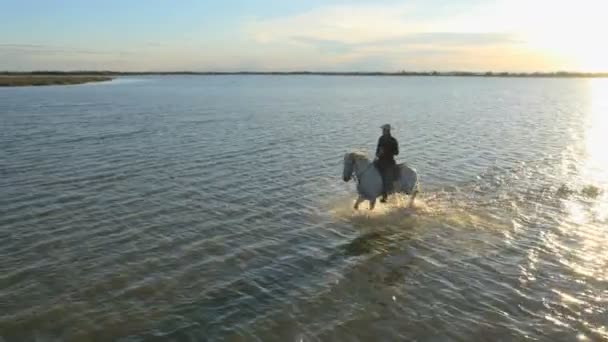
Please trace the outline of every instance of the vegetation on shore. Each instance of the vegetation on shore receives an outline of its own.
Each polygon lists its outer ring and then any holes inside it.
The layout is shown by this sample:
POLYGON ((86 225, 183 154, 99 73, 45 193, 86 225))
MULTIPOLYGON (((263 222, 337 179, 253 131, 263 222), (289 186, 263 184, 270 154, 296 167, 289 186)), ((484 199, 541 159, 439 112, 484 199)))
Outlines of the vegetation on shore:
POLYGON ((18 74, 10 73, 0 73, 0 87, 34 86, 61 85, 67 85, 80 84, 92 82, 97 82, 108 81, 113 78, 109 76, 93 75, 68 74, 70 73, 60 74, 44 74, 24 73, 18 74))
POLYGON ((209 76, 232 75, 275 75, 279 76, 300 75, 335 76, 388 76, 393 77, 408 76, 431 77, 435 76, 452 77, 492 77, 525 78, 608 78, 608 73, 557 72, 544 72, 522 73, 500 72, 439 72, 435 71, 429 72, 402 71, 398 72, 312 72, 308 71, 276 72, 241 71, 237 72, 198 72, 186 71, 164 72, 126 72, 104 71, 45 71, 23 72, 6 72, 0 72, 0 87, 33 86, 60 85, 68 85, 108 81, 118 76, 177 75, 196 75, 209 76))
POLYGON ((563 71, 555 72, 530 72, 526 73, 506 72, 468 72, 464 71, 442 72, 433 71, 425 72, 411 71, 389 72, 325 72, 303 71, 281 72, 268 72, 248 71, 226 72, 205 72, 183 71, 155 72, 127 72, 105 71, 37 71, 33 72, 0 72, 0 79, 7 76, 42 76, 46 77, 55 76, 86 76, 90 77, 95 76, 103 76, 107 77, 118 76, 166 75, 205 75, 209 76, 216 75, 304 75, 337 76, 446 76, 469 77, 493 77, 562 78, 608 78, 608 72, 598 73, 572 72, 563 71))

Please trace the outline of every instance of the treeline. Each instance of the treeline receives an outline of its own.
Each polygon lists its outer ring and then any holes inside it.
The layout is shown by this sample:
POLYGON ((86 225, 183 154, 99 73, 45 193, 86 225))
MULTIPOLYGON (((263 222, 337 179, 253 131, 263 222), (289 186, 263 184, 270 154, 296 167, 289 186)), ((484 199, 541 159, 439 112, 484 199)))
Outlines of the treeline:
POLYGON ((106 71, 84 71, 44 71, 18 72, 2 71, 0 75, 47 75, 66 76, 75 75, 98 76, 127 76, 160 75, 205 75, 209 76, 218 75, 308 75, 331 76, 447 76, 470 77, 538 77, 561 78, 601 78, 608 77, 608 73, 593 73, 558 71, 559 72, 540 72, 524 73, 502 72, 463 72, 459 71, 445 72, 432 71, 424 72, 411 71, 391 72, 325 72, 303 71, 281 72, 237 71, 239 72, 205 72, 183 71, 153 72, 128 72, 106 71))

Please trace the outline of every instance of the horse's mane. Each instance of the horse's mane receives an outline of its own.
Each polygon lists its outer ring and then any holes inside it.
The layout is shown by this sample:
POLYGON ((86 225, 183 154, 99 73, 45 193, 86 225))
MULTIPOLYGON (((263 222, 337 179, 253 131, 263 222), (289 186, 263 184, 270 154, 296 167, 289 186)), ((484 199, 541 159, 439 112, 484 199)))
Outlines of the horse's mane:
POLYGON ((369 161, 369 160, 366 154, 362 152, 356 151, 354 152, 351 153, 351 154, 355 160, 364 160, 369 161))

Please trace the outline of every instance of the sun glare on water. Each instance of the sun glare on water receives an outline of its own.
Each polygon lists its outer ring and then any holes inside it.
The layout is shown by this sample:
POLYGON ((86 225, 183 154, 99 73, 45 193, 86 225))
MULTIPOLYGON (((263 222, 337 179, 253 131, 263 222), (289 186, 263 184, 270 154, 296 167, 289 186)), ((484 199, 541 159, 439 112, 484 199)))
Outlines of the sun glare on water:
POLYGON ((587 187, 589 196, 597 197, 595 209, 596 215, 600 221, 606 222, 608 218, 608 190, 608 79, 595 79, 591 81, 591 110, 588 117, 587 130, 585 140, 585 147, 586 153, 582 177, 593 186, 587 187))
POLYGON ((586 171, 593 180, 605 186, 608 186, 608 79, 595 79, 591 81, 591 110, 588 121, 586 139, 586 171))

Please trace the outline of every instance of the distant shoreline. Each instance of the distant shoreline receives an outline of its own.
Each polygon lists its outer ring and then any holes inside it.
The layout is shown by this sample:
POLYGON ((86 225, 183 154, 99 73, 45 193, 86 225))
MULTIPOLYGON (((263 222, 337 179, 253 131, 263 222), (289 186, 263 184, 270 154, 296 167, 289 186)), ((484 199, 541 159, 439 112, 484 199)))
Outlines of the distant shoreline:
POLYGON ((82 84, 94 82, 100 82, 109 81, 114 78, 109 76, 93 75, 88 74, 86 75, 64 73, 66 74, 54 74, 18 73, 0 73, 0 87, 11 87, 34 86, 70 85, 82 84))
POLYGON ((477 77, 520 78, 608 78, 608 72, 596 73, 572 72, 536 72, 526 73, 504 72, 462 72, 458 71, 450 72, 439 72, 435 71, 427 72, 404 71, 400 72, 326 72, 304 71, 278 72, 248 71, 229 72, 213 71, 206 72, 180 71, 132 72, 102 71, 49 71, 15 72, 4 71, 0 73, 0 86, 4 85, 2 80, 8 77, 18 77, 26 79, 29 77, 39 80, 47 79, 50 82, 62 80, 66 82, 75 82, 70 84, 84 83, 85 78, 89 78, 88 82, 104 81, 116 76, 145 76, 186 75, 216 76, 229 75, 265 75, 288 76, 300 75, 304 76, 308 75, 313 76, 377 76, 406 77, 410 76, 433 77, 477 77), (83 77, 80 81, 77 77, 83 77))

